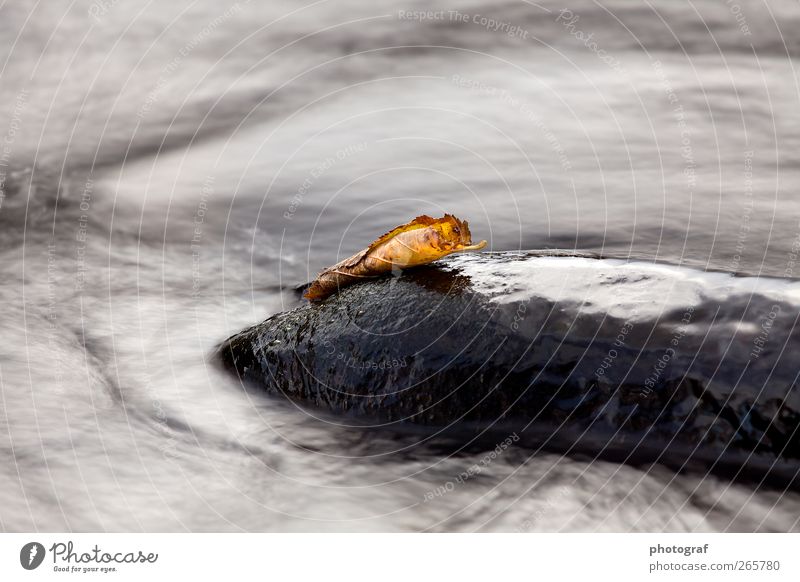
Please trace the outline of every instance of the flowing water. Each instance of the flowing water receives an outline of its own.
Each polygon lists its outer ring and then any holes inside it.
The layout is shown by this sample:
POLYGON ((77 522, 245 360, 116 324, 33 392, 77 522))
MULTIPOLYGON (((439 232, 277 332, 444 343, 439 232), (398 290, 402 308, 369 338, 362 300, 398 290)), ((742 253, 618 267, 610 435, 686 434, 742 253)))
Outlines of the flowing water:
MULTIPOLYGON (((794 63, 800 52, 800 8, 795 0, 763 2, 528 2, 316 2, 312 3, 83 1, 64 4, 19 0, 0 4, 0 397, 0 530, 273 530, 738 531, 799 529, 800 495, 645 467, 509 449, 487 462, 483 453, 444 454, 409 437, 362 433, 243 388, 212 357, 215 345, 235 331, 300 303, 292 288, 388 229, 418 214, 455 213, 495 250, 559 247, 691 267, 713 286, 712 270, 792 280, 800 277, 800 82, 794 63), (466 481, 456 477, 475 463, 483 469, 466 481)), ((610 310, 615 293, 603 293, 610 310)))

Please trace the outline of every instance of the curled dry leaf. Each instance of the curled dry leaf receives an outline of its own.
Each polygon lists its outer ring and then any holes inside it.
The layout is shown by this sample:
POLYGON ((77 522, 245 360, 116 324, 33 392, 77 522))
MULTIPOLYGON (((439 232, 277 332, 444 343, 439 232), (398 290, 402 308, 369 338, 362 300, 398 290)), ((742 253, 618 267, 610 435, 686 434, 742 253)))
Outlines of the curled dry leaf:
POLYGON ((305 292, 303 296, 311 301, 321 301, 345 286, 369 278, 374 278, 390 272, 394 269, 403 269, 430 263, 452 253, 466 251, 483 249, 487 244, 485 240, 473 245, 467 221, 463 221, 449 214, 445 214, 441 219, 423 215, 386 233, 365 249, 346 259, 322 271, 305 292))

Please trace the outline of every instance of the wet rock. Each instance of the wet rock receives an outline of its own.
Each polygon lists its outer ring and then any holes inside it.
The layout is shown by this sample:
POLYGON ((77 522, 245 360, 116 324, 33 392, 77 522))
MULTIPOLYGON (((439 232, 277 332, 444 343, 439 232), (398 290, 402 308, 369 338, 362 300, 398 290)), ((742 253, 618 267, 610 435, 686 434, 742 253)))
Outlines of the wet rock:
POLYGON ((320 305, 305 306, 277 315, 224 341, 218 352, 223 364, 247 383, 276 396, 387 427, 420 424, 443 434, 496 439, 499 434, 519 433, 523 444, 633 463, 659 462, 680 469, 707 471, 778 485, 796 485, 800 455, 797 349, 800 345, 797 328, 797 284, 785 281, 741 278, 660 265, 572 256, 544 257, 537 253, 486 253, 447 259, 439 263, 344 289, 320 305))

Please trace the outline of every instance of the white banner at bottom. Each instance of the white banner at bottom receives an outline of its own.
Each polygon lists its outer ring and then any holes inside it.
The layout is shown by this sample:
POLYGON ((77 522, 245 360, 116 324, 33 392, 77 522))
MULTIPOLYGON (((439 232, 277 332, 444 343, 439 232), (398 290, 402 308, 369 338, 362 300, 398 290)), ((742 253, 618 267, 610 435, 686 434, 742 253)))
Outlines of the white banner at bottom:
POLYGON ((800 534, 56 534, 0 534, 0 580, 149 580, 178 580, 197 575, 202 579, 253 580, 299 580, 408 582, 412 580, 532 580, 608 576, 616 581, 667 580, 748 580, 769 581, 800 580, 800 534))

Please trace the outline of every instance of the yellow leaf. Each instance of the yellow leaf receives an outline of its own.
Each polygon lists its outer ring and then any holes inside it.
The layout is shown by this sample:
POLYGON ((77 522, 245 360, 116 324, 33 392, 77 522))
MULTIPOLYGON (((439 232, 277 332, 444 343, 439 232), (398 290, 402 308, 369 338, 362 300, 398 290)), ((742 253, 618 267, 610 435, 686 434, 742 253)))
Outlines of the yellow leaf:
POLYGON ((306 291, 304 297, 312 301, 321 301, 337 291, 342 287, 364 279, 378 277, 399 268, 403 269, 430 263, 452 253, 483 249, 487 244, 485 240, 473 245, 467 221, 462 221, 450 214, 446 214, 442 217, 437 219, 422 214, 406 224, 396 227, 377 239, 365 249, 342 261, 322 271, 306 291))

